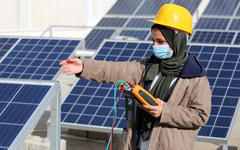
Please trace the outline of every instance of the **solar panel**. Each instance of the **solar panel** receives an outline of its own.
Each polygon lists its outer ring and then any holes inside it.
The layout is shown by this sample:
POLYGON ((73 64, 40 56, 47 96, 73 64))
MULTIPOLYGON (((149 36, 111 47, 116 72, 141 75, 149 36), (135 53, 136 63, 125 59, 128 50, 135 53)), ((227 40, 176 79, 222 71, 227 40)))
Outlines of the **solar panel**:
POLYGON ((109 11, 107 14, 112 14, 117 15, 115 14, 122 15, 132 15, 141 3, 139 0, 130 0, 132 1, 126 0, 118 0, 114 5, 109 11))
POLYGON ((152 22, 147 21, 145 20, 150 20, 154 18, 132 18, 128 23, 126 26, 126 27, 135 28, 148 28, 150 31, 150 29, 153 24, 152 22))
POLYGON ((9 51, 18 40, 18 38, 14 38, 0 37, 0 62, 2 58, 8 51, 9 51))
POLYGON ((185 0, 183 1, 175 0, 173 3, 184 7, 189 10, 189 12, 193 15, 197 9, 201 1, 202 0, 185 0))
POLYGON ((112 37, 111 36, 114 34, 115 30, 111 29, 93 29, 88 35, 85 40, 86 43, 85 46, 86 49, 97 49, 100 44, 101 44, 104 39, 108 39, 112 37))
POLYGON ((240 84, 238 84, 239 80, 240 72, 239 56, 240 52, 240 47, 230 46, 207 46, 197 45, 191 44, 189 47, 189 51, 195 54, 198 58, 201 64, 206 68, 207 72, 208 79, 209 79, 212 91, 212 109, 210 117, 206 125, 201 128, 199 132, 198 138, 201 140, 213 140, 222 142, 226 142, 228 140, 232 126, 233 125, 237 110, 238 110, 240 93, 240 84))
POLYGON ((216 0, 211 0, 204 12, 203 14, 206 15, 219 15, 232 16, 235 10, 239 3, 239 0, 220 0, 222 1, 216 0))
MULTIPOLYGON (((61 112, 63 126, 72 126, 72 125, 81 129, 97 131, 103 131, 110 132, 112 123, 113 101, 113 97, 114 93, 112 84, 108 84, 98 83, 90 81, 83 79, 79 79, 75 84, 73 88, 68 96, 62 105, 62 114, 61 112)), ((122 61, 127 60, 131 61, 134 60, 138 60, 144 57, 148 57, 152 55, 152 47, 150 42, 146 43, 130 41, 126 42, 106 41, 100 49, 95 57, 96 60, 122 61)), ((116 131, 120 131, 126 125, 125 114, 125 106, 123 97, 119 104, 118 115, 116 125, 116 131)))
POLYGON ((139 40, 145 40, 145 39, 148 35, 149 33, 150 35, 150 31, 136 30, 122 30, 120 34, 121 36, 125 36, 129 37, 136 38, 139 40))
POLYGON ((160 7, 164 4, 170 3, 174 0, 163 0, 165 1, 159 0, 145 0, 143 4, 142 3, 140 10, 139 8, 136 14, 137 15, 144 15, 155 16, 157 13, 160 7))
POLYGON ((47 83, 34 81, 16 80, 12 80, 0 79, 0 91, 1 89, 0 98, 0 140, 0 150, 15 150, 19 148, 24 140, 28 135, 37 123, 43 113, 47 107, 50 103, 52 96, 50 95, 56 95, 55 83, 47 83))
POLYGON ((238 33, 234 42, 234 44, 240 44, 240 33, 238 33))
MULTIPOLYGON (((240 74, 240 65, 239 61, 240 47, 227 45, 225 46, 213 46, 196 44, 192 44, 187 47, 190 52, 198 57, 200 63, 206 68, 212 91, 212 109, 210 118, 206 125, 201 128, 198 138, 201 140, 211 140, 215 141, 226 142, 229 136, 236 114, 239 105, 240 89, 240 82, 239 78, 240 74)), ((93 82, 83 79, 79 79, 62 105, 62 125, 70 128, 72 127, 86 130, 106 132, 110 132, 112 122, 113 100, 113 85, 93 82)), ((138 60, 144 57, 149 57, 152 53, 151 42, 146 42, 138 41, 140 42, 128 41, 105 41, 95 57, 96 60, 121 61, 125 61, 138 60)), ((124 100, 121 98, 119 106, 119 113, 116 124, 116 130, 118 134, 126 124, 125 117, 124 100)))
POLYGON ((219 29, 223 30, 227 29, 227 27, 229 23, 230 19, 224 18, 208 18, 204 17, 203 19, 203 17, 199 19, 195 27, 195 29, 217 29, 221 30, 219 29))
POLYGON ((55 76, 59 70, 59 62, 64 59, 68 58, 72 53, 80 44, 80 40, 55 39, 35 38, 22 38, 14 47, 10 53, 3 60, 0 65, 0 78, 8 78, 29 79, 52 80, 55 76))
POLYGON ((233 40, 235 33, 236 32, 228 32, 212 31, 195 31, 193 37, 192 35, 191 42, 194 43, 209 43, 226 44, 231 44, 233 40))
POLYGON ((128 19, 129 18, 117 18, 107 17, 109 18, 105 18, 101 19, 101 21, 96 25, 99 27, 123 27, 125 23, 128 19))

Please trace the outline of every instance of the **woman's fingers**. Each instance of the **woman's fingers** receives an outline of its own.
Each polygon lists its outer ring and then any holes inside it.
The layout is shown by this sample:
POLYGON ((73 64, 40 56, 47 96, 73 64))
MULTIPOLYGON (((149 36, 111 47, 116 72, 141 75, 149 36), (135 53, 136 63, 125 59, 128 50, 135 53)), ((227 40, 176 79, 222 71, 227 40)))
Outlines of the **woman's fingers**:
POLYGON ((68 58, 67 61, 67 63, 79 63, 81 60, 77 58, 68 58))
POLYGON ((63 60, 58 64, 63 65, 67 64, 67 61, 65 60, 63 60))
POLYGON ((58 64, 63 65, 75 63, 81 61, 80 59, 76 58, 69 58, 65 60, 63 60, 58 64))
POLYGON ((62 71, 67 73, 70 72, 71 72, 71 68, 67 65, 63 65, 61 68, 62 71))
POLYGON ((63 60, 59 63, 61 66, 61 70, 69 75, 74 74, 81 72, 82 72, 83 68, 82 60, 77 58, 68 58, 67 60, 63 60))
POLYGON ((162 112, 163 106, 163 101, 159 100, 161 99, 156 99, 160 102, 159 103, 157 106, 147 105, 142 105, 142 109, 143 109, 154 117, 156 118, 160 116, 162 112))

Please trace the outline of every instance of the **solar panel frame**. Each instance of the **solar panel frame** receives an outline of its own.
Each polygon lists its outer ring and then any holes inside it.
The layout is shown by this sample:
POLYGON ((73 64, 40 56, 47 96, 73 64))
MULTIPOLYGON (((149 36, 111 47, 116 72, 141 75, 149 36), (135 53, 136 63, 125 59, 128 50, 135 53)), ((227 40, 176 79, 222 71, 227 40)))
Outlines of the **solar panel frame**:
MULTIPOLYGON (((56 46, 54 42, 58 41, 59 43, 62 42, 60 46, 63 45, 63 49, 64 48, 74 47, 72 46, 67 47, 65 44, 71 44, 71 42, 79 41, 79 42, 70 53, 68 49, 67 52, 63 52, 64 49, 60 50, 64 55, 68 55, 68 57, 74 56, 73 55, 75 50, 82 48, 83 48, 84 44, 83 39, 77 38, 60 38, 46 37, 48 38, 42 37, 41 37, 20 36, 18 41, 15 45, 8 54, 5 55, 4 59, 0 62, 1 66, 4 61, 6 61, 6 58, 17 58, 16 56, 11 56, 9 55, 15 51, 13 50, 18 48, 16 47, 21 45, 20 41, 21 42, 28 40, 28 42, 32 42, 30 44, 31 45, 36 46, 40 46, 38 45, 33 45, 36 44, 34 40, 39 40, 39 42, 44 42, 48 40, 49 44, 51 41, 52 46, 56 46), (63 42, 68 41, 68 43, 63 42)), ((6 73, 10 73, 13 75, 17 75, 22 76, 21 79, 36 79, 32 77, 30 78, 26 76, 26 78, 23 73, 22 75, 22 70, 19 68, 24 68, 19 64, 18 60, 21 60, 21 64, 26 63, 26 65, 24 65, 26 71, 32 71, 30 70, 34 67, 30 66, 35 62, 38 60, 34 59, 34 62, 32 62, 33 60, 30 56, 34 51, 33 50, 29 52, 28 53, 28 49, 24 50, 17 51, 17 54, 25 53, 22 51, 24 51, 29 54, 30 59, 21 59, 19 58, 16 60, 11 60, 15 65, 14 66, 11 64, 7 64, 5 67, 11 66, 8 68, 10 69, 8 72, 3 72, 6 73), (12 66, 13 69, 15 66, 16 65, 15 71, 20 70, 17 72, 10 71, 12 66), (28 60, 32 63, 28 65, 28 60), (16 61, 16 63, 13 62, 16 61)), ((53 68, 52 67, 50 71, 49 69, 45 70, 49 72, 54 69, 55 75, 51 72, 51 76, 47 77, 42 76, 39 78, 43 78, 42 80, 49 80, 44 78, 51 78, 50 80, 55 80, 58 75, 59 75, 60 71, 58 67, 58 63, 59 62, 55 62, 62 57, 61 55, 58 55, 57 58, 54 57, 49 60, 44 57, 48 57, 46 56, 42 56, 43 61, 39 63, 46 66, 48 66, 48 62, 52 65, 56 66, 56 63, 57 63, 57 67, 53 68)), ((37 66, 38 70, 34 70, 37 71, 41 71, 42 68, 39 68, 39 64, 38 66, 37 64, 33 66, 37 66)), ((31 47, 29 44, 24 43, 23 42, 23 46, 29 46, 30 49, 31 47)), ((43 53, 40 54, 37 50, 36 52, 38 56, 43 55, 43 53)), ((44 45, 45 43, 40 43, 45 46, 45 47, 42 48, 46 48, 50 45, 44 45)), ((3 77, 6 78, 20 78, 18 77, 3 77)), ((55 52, 51 51, 51 54, 58 53, 57 51, 55 52)), ((45 54, 46 54, 50 57, 49 52, 48 55, 46 50, 45 54)), ((23 55, 22 55, 22 57, 27 57, 23 55)), ((1 75, 3 74, 0 71, 1 75)), ((47 72, 45 72, 46 76, 47 72)), ((27 73, 30 74, 32 73, 27 73)))
POLYGON ((60 87, 58 83, 53 81, 46 81, 30 80, 14 79, 10 79, 0 78, 0 84, 14 84, 14 85, 18 84, 24 86, 24 85, 43 86, 48 86, 49 88, 47 92, 44 96, 41 101, 33 112, 30 116, 17 135, 10 144, 9 147, 1 147, 0 145, 0 149, 4 149, 13 150, 19 149, 19 148, 28 135, 29 135, 38 122, 41 116, 48 106, 52 100, 52 99, 57 98, 60 91, 60 87))

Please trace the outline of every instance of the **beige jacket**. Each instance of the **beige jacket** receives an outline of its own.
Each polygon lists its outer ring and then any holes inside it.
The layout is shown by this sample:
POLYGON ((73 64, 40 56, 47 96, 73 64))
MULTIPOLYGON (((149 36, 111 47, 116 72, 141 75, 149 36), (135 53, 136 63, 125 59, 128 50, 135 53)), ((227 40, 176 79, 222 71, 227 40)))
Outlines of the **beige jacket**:
MULTIPOLYGON (((190 78, 184 79, 180 78, 177 83, 168 101, 163 103, 163 110, 159 120, 159 122, 155 122, 152 133, 149 146, 149 150, 192 150, 200 127, 204 125, 207 121, 210 114, 211 104, 211 92, 209 83, 205 75, 202 77, 190 78)), ((144 74, 146 59, 139 62, 111 62, 91 60, 84 60, 84 69, 80 77, 90 80, 100 82, 110 83, 114 83, 118 80, 122 80, 131 82, 135 84, 144 85, 142 78, 144 74)), ((135 125, 129 121, 127 127, 123 131, 121 144, 119 146, 121 150, 133 150, 133 145, 135 138, 135 125)))

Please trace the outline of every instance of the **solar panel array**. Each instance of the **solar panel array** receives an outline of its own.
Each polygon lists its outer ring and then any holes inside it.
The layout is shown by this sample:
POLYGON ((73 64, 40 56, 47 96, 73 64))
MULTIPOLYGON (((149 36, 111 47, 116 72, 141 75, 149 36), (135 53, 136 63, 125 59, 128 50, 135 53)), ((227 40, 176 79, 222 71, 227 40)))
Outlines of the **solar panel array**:
POLYGON ((172 3, 177 4, 183 6, 188 9, 193 15, 202 0, 185 0, 184 2, 175 0, 164 0, 166 1, 158 0, 141 0, 143 1, 135 0, 130 1, 126 0, 118 0, 112 8, 108 12, 99 22, 94 29, 90 32, 85 40, 86 44, 85 48, 88 49, 97 50, 99 46, 100 46, 104 39, 119 39, 118 35, 119 36, 125 36, 141 40, 148 40, 150 35, 150 29, 153 23, 145 21, 148 19, 153 19, 157 13, 159 9, 163 4, 172 3), (123 28, 129 30, 136 30, 136 28, 139 28, 139 31, 123 31, 122 32, 123 28), (146 30, 148 30, 148 35, 146 35, 146 30), (145 31, 141 31, 142 28, 145 31))
POLYGON ((40 115, 44 112, 50 101, 50 99, 47 99, 49 95, 53 89, 54 84, 33 83, 25 81, 20 81, 12 80, 8 82, 6 79, 0 79, 0 91, 1 89, 0 98, 0 140, 0 149, 3 150, 12 149, 10 150, 18 149, 20 145, 28 135, 34 127, 40 118, 40 115))
POLYGON ((192 43, 206 43, 227 44, 238 44, 240 39, 236 38, 240 30, 240 22, 238 18, 235 17, 239 16, 239 13, 240 5, 239 0, 225 0, 221 1, 215 0, 211 0, 200 18, 195 26, 193 34, 191 40, 192 43))
POLYGON ((120 0, 115 3, 115 4, 109 11, 107 14, 108 15, 128 15, 155 16, 160 7, 164 4, 172 3, 180 5, 186 8, 193 14, 196 9, 200 3, 202 1, 200 0, 187 0, 183 1, 173 0, 164 0, 166 1, 158 0, 142 0, 144 1, 134 0, 130 1, 124 0, 120 0))
MULTIPOLYGON (((81 40, 54 39, 40 38, 21 38, 15 45, 5 58, 4 58, 0 64, 0 78, 7 78, 30 79, 51 80, 55 77, 59 70, 59 62, 64 59, 67 59, 72 53, 80 44, 81 40)), ((8 41, 15 40, 15 38, 8 41)))
MULTIPOLYGON (((212 139, 226 141, 230 133, 231 127, 234 122, 235 115, 239 105, 240 91, 240 82, 239 78, 240 74, 240 65, 239 61, 240 47, 232 46, 213 46, 192 44, 188 46, 188 50, 198 58, 200 62, 207 70, 207 75, 209 79, 213 95, 212 100, 212 110, 210 118, 207 124, 200 129, 199 136, 200 139, 212 139)), ((104 131, 109 132, 112 124, 113 98, 113 85, 93 82, 83 79, 79 79, 62 105, 62 124, 68 126, 72 125, 76 128, 94 131, 104 131)), ((138 60, 142 58, 149 57, 152 53, 152 48, 150 42, 105 41, 95 57, 96 60, 119 61, 127 61, 138 60)), ((125 119, 124 98, 121 98, 119 106, 119 113, 117 118, 116 129, 118 131, 125 127, 126 122, 125 119)))

